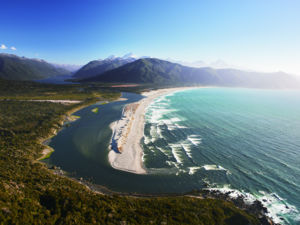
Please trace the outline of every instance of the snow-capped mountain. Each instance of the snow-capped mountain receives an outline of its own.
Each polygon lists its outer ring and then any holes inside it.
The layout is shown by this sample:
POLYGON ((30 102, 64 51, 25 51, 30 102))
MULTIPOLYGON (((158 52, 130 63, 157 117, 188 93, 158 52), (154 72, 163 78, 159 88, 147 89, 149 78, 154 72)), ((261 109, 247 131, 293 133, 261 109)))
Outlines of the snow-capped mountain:
POLYGON ((114 55, 110 55, 110 56, 102 60, 103 59, 95 60, 91 61, 85 65, 80 69, 72 76, 75 78, 86 78, 96 76, 101 74, 109 70, 117 68, 126 64, 129 63, 136 61, 138 58, 137 56, 131 53, 128 53, 121 57, 118 57, 114 55))

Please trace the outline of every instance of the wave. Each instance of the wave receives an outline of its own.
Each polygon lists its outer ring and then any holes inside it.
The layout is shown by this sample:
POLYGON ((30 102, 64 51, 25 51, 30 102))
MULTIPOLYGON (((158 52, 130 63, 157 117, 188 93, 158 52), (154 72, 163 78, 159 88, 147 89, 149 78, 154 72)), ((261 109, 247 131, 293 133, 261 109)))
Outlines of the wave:
POLYGON ((188 144, 183 144, 185 143, 181 144, 181 145, 185 152, 187 156, 191 159, 192 159, 192 156, 191 151, 192 153, 191 146, 188 144))
POLYGON ((172 158, 173 155, 171 155, 173 154, 163 148, 156 146, 156 148, 169 158, 172 158))
POLYGON ((187 173, 190 175, 194 175, 196 172, 201 170, 202 169, 207 170, 224 171, 225 171, 230 174, 230 172, 226 169, 221 166, 215 165, 210 165, 198 166, 186 167, 182 167, 182 160, 178 154, 176 152, 174 156, 176 160, 176 162, 172 161, 166 161, 167 165, 176 167, 179 170, 176 172, 187 173), (178 156, 178 161, 177 159, 178 156))
POLYGON ((187 138, 193 145, 197 146, 201 144, 202 143, 202 139, 200 135, 189 135, 187 138))
POLYGON ((151 141, 149 137, 144 134, 143 138, 144 144, 148 145, 151 141))
POLYGON ((205 165, 201 167, 204 168, 206 170, 221 170, 228 171, 226 169, 219 165, 205 165))
POLYGON ((168 130, 171 131, 175 130, 177 127, 175 124, 169 124, 167 127, 168 130))
POLYGON ((150 129, 150 133, 151 141, 152 143, 156 141, 154 140, 156 140, 158 136, 157 135, 157 130, 155 125, 151 125, 150 129))
MULTIPOLYGON (((169 157, 162 167, 168 165, 170 170, 177 175, 180 173, 183 177, 187 176, 191 176, 191 183, 196 182, 206 176, 208 186, 211 186, 208 181, 211 178, 217 183, 229 182, 238 187, 242 186, 255 188, 259 190, 263 189, 271 191, 274 187, 280 194, 288 199, 297 197, 297 187, 299 187, 295 174, 299 171, 293 158, 285 160, 272 153, 275 149, 269 148, 262 150, 266 144, 261 142, 256 143, 258 137, 252 129, 252 117, 256 115, 246 114, 249 112, 241 108, 236 111, 242 115, 229 116, 232 112, 231 108, 228 108, 229 114, 222 114, 224 108, 220 102, 219 106, 211 103, 204 98, 200 101, 193 99, 196 96, 186 95, 169 97, 176 93, 170 95, 161 97, 157 99, 149 107, 146 114, 148 126, 153 130, 145 141, 149 148, 153 145, 155 151, 160 151, 169 157), (236 172, 242 179, 235 179, 235 177, 225 177, 231 174, 230 170, 236 172), (235 123, 238 119, 245 122, 245 124, 235 123), (250 162, 238 163, 244 159, 249 159, 250 162), (212 149, 216 151, 202 151, 202 149, 212 149), (285 162, 288 160, 292 161, 291 165, 285 162), (287 181, 281 177, 286 176, 289 181, 287 181), (228 119, 226 124, 223 122, 228 119), (232 123, 229 123, 233 117, 232 123), (223 164, 226 168, 222 167, 223 164)), ((243 195, 245 201, 252 202, 259 199, 265 207, 268 208, 270 216, 275 221, 282 223, 281 216, 286 222, 294 220, 300 214, 294 206, 288 205, 286 200, 281 198, 275 193, 264 193, 252 194, 225 188, 224 191, 230 192, 231 197, 243 195)), ((266 140, 269 146, 275 146, 278 153, 282 154, 282 146, 277 143, 270 143, 274 139, 273 135, 268 133, 260 140, 266 140)), ((294 145, 288 153, 297 155, 293 149, 298 149, 294 145)), ((159 153, 152 156, 163 156, 159 153)), ((149 153, 149 159, 154 160, 151 156, 149 153)), ((291 138, 284 141, 288 143, 291 138)))
POLYGON ((187 167, 188 171, 185 171, 190 175, 194 175, 197 171, 202 169, 209 170, 225 171, 228 173, 230 173, 229 171, 221 166, 217 165, 205 165, 203 166, 197 166, 191 167, 187 167))
POLYGON ((228 195, 230 198, 235 199, 241 197, 246 204, 251 204, 256 200, 260 201, 265 208, 269 211, 265 214, 269 217, 276 223, 281 224, 288 224, 292 221, 298 223, 300 222, 299 212, 295 206, 288 204, 285 200, 275 193, 268 193, 260 191, 256 194, 251 194, 241 190, 232 189, 229 184, 222 187, 215 187, 207 188, 207 190, 213 191, 217 191, 224 194, 228 195))
POLYGON ((188 174, 191 175, 195 174, 196 171, 201 169, 203 167, 196 166, 194 167, 188 167, 189 171, 188 174))
POLYGON ((179 144, 169 144, 170 148, 171 146, 172 152, 172 153, 174 157, 175 158, 177 163, 182 164, 183 162, 183 158, 182 160, 180 153, 181 153, 180 149, 183 147, 179 144))
POLYGON ((173 161, 166 161, 167 165, 177 167, 175 168, 179 168, 178 165, 179 164, 173 161))
POLYGON ((163 138, 162 131, 162 129, 158 126, 156 126, 157 133, 159 137, 159 138, 163 138))

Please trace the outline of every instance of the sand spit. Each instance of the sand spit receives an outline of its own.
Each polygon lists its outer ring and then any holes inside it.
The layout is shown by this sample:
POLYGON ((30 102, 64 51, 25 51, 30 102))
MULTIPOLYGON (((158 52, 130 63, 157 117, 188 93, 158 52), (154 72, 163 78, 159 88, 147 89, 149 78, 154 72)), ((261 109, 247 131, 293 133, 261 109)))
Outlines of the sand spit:
POLYGON ((190 88, 175 88, 161 89, 153 91, 141 93, 146 98, 144 98, 137 102, 126 105, 123 110, 122 117, 117 121, 113 122, 110 126, 113 132, 108 159, 110 163, 113 168, 121 170, 138 174, 146 174, 147 172, 143 166, 142 158, 143 154, 143 150, 141 146, 140 142, 144 134, 144 129, 145 121, 144 117, 147 106, 155 99, 163 95, 190 88))
POLYGON ((50 102, 54 103, 67 104, 75 104, 80 103, 83 101, 75 100, 28 100, 26 101, 41 102, 50 102))

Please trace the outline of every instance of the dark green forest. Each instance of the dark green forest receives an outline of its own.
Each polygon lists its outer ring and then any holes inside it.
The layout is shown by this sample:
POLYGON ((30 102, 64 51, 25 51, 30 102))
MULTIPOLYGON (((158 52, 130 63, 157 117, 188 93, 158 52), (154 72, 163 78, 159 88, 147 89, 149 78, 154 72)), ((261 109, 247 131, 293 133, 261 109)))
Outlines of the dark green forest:
POLYGON ((0 224, 110 224, 244 224, 259 224, 259 219, 238 208, 231 202, 214 199, 203 199, 185 196, 153 197, 141 197, 112 194, 104 194, 92 191, 86 186, 73 179, 56 174, 43 163, 38 160, 44 147, 41 142, 61 128, 62 122, 68 114, 79 108, 103 99, 110 101, 119 97, 120 93, 116 91, 111 91, 93 86, 63 85, 44 85, 28 82, 22 83, 0 80, 0 224), (24 101, 31 98, 40 99, 75 99, 83 101, 77 104, 65 105, 56 103, 24 101))
POLYGON ((56 76, 61 75, 66 75, 71 73, 63 68, 58 68, 51 64, 43 60, 35 59, 31 59, 10 54, 0 54, 0 78, 12 80, 28 80, 39 79, 56 76))
POLYGON ((78 79, 92 77, 101 74, 105 72, 119 67, 126 64, 134 61, 136 59, 131 58, 127 59, 117 58, 114 59, 96 60, 95 60, 88 63, 78 70, 73 76, 74 78, 78 79))

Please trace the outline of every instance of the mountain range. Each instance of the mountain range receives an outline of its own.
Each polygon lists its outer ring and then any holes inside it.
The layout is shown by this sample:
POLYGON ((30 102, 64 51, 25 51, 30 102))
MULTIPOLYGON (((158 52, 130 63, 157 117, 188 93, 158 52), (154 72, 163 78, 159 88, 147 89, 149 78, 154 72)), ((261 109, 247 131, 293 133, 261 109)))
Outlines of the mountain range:
POLYGON ((124 57, 119 57, 111 56, 103 60, 96 60, 92 61, 85 65, 76 72, 73 76, 73 78, 80 79, 96 76, 105 72, 119 67, 134 61, 138 58, 132 54, 130 53, 123 56, 124 57))
POLYGON ((272 73, 267 73, 251 72, 234 69, 215 69, 207 67, 203 68, 196 68, 184 66, 159 59, 149 58, 143 58, 108 71, 93 77, 88 78, 81 80, 84 82, 104 82, 127 83, 141 83, 154 84, 158 85, 163 84, 169 85, 176 84, 176 85, 183 84, 206 85, 217 86, 238 87, 261 88, 296 88, 300 87, 299 80, 293 76, 282 72, 272 73))
POLYGON ((57 67, 43 60, 37 59, 31 59, 10 54, 0 54, 0 78, 11 80, 28 80, 41 79, 61 75, 66 75, 71 73, 67 69, 57 67))
POLYGON ((299 78, 282 72, 270 73, 265 73, 245 71, 236 69, 219 69, 208 67, 202 67, 200 68, 185 66, 181 64, 153 58, 146 58, 144 57, 138 58, 132 54, 128 54, 122 57, 111 56, 103 60, 95 60, 88 63, 78 70, 78 66, 53 64, 47 62, 39 59, 30 59, 9 54, 0 54, 0 78, 12 80, 33 80, 49 78, 50 82, 54 78, 59 80, 72 78, 77 81, 82 82, 103 82, 126 83, 151 84, 156 85, 204 85, 234 87, 269 88, 300 88, 300 83, 299 78))

